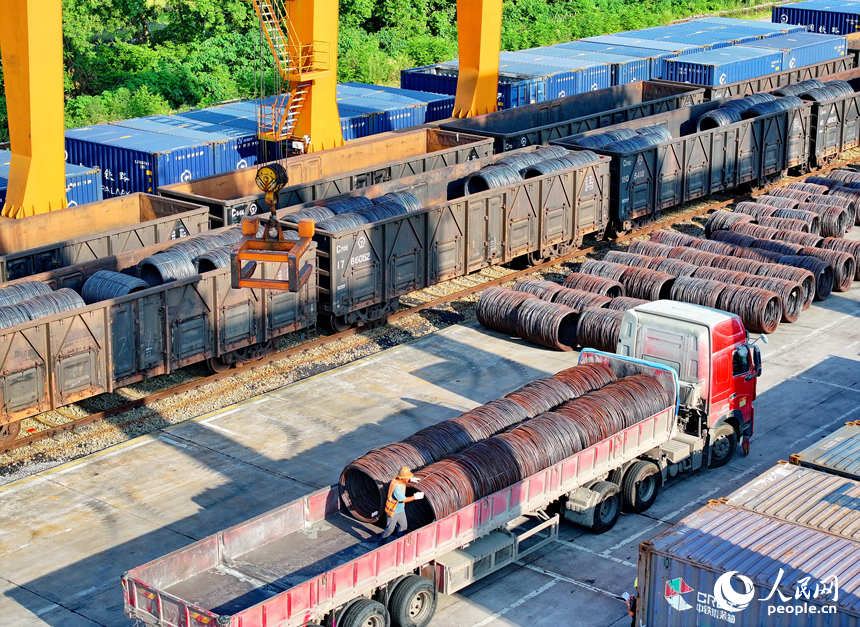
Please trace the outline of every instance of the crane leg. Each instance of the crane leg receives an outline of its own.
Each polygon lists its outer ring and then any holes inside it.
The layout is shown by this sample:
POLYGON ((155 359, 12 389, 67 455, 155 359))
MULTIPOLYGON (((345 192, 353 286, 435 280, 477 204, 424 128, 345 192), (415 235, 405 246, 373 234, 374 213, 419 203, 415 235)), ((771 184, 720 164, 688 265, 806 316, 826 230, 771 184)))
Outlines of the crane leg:
POLYGON ((12 155, 7 196, 2 212, 5 217, 16 218, 65 208, 64 96, 62 46, 62 0, 1 0, 0 5, 0 38, 12 155))
POLYGON ((499 59, 502 16, 502 0, 457 0, 458 21, 459 73, 453 116, 459 119, 496 111, 497 107, 499 59))

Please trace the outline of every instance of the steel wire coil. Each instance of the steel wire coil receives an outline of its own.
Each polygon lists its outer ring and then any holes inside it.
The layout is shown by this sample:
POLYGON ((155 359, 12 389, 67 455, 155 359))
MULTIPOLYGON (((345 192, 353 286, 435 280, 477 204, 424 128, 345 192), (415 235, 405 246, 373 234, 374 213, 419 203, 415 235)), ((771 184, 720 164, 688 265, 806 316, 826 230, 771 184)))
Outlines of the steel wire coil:
POLYGON ((630 243, 627 250, 631 253, 655 257, 666 257, 668 253, 673 247, 668 245, 661 244, 657 242, 637 240, 630 243))
POLYGON ((855 92, 846 81, 834 80, 826 83, 821 87, 810 89, 798 95, 800 99, 818 102, 851 95, 855 92))
POLYGON ((540 299, 530 299, 523 302, 516 312, 515 317, 518 336, 527 341, 560 351, 569 351, 576 346, 577 336, 576 330, 578 318, 578 313, 574 310, 559 303, 548 302, 540 299))
MULTIPOLYGON (((792 209, 797 207, 800 203, 806 201, 801 199, 764 195, 756 197, 755 201, 757 204, 761 204, 773 207, 777 209, 792 209)), ((771 215, 776 212, 772 212, 771 215)))
POLYGON ((643 267, 647 268, 652 260, 652 258, 648 256, 632 253, 620 251, 609 251, 604 258, 604 261, 622 264, 633 267, 643 267))
POLYGON ((332 233, 348 230, 362 226, 368 223, 367 219, 359 213, 350 213, 346 214, 342 214, 321 222, 316 225, 317 230, 326 231, 332 233))
POLYGON ((799 282, 771 277, 747 275, 743 281, 742 286, 761 288, 779 294, 782 309, 781 322, 794 323, 799 317, 804 303, 802 286, 799 282))
POLYGON ((752 274, 757 274, 762 264, 763 263, 750 259, 724 256, 714 262, 711 267, 740 272, 744 272, 752 274))
POLYGON ((757 94, 753 94, 744 98, 726 101, 719 106, 719 109, 728 110, 734 110, 741 113, 755 105, 776 100, 775 96, 767 93, 759 93, 757 94))
POLYGON ((192 277, 198 274, 189 256, 181 252, 164 251, 143 259, 138 263, 137 270, 138 276, 150 286, 155 286, 192 277))
POLYGON ((653 258, 649 267, 650 269, 669 274, 675 277, 692 276, 695 272, 698 266, 679 259, 657 257, 653 258))
POLYGON ((705 225, 705 233, 706 237, 710 237, 711 233, 720 230, 730 230, 733 224, 751 222, 753 217, 745 214, 722 210, 718 210, 711 215, 705 225))
POLYGON ((834 273, 832 265, 827 262, 812 256, 790 255, 783 255, 779 261, 780 264, 804 269, 810 271, 815 279, 815 286, 814 300, 824 301, 829 297, 832 291, 834 282, 834 273))
POLYGON ((366 197, 360 196, 345 196, 326 201, 325 207, 335 215, 339 215, 358 212, 362 209, 367 208, 373 205, 374 201, 366 197))
POLYGON ((645 135, 637 135, 628 139, 620 140, 603 146, 601 150, 616 152, 630 152, 646 148, 655 146, 665 141, 661 136, 654 134, 647 134, 645 135))
POLYGON ((0 287, 0 306, 11 306, 38 295, 47 294, 53 291, 48 285, 39 281, 24 281, 0 287))
POLYGON ((356 214, 365 218, 370 223, 372 223, 390 218, 404 215, 408 213, 406 209, 403 205, 388 202, 382 203, 361 210, 356 214))
POLYGON ((600 156, 589 150, 581 150, 577 151, 572 151, 560 158, 568 162, 572 166, 580 166, 599 161, 600 160, 600 156))
POLYGON ((639 267, 631 267, 625 271, 620 280, 625 289, 625 293, 630 297, 650 301, 668 298, 671 286, 676 277, 670 274, 639 267))
POLYGON ((787 85, 771 92, 773 95, 781 97, 788 96, 796 96, 805 91, 818 88, 823 87, 824 83, 815 79, 810 79, 800 82, 787 85))
POLYGON ((734 224, 731 231, 752 237, 756 239, 773 239, 778 231, 778 229, 750 223, 734 224))
POLYGON ((825 238, 821 244, 821 248, 828 250, 833 250, 847 253, 853 256, 855 260, 855 280, 860 280, 860 241, 847 240, 840 238, 825 238))
POLYGON ((832 177, 830 172, 825 176, 810 176, 805 179, 806 183, 821 185, 828 187, 831 190, 844 184, 846 182, 832 177))
POLYGON ((600 149, 612 143, 617 141, 631 138, 636 136, 636 132, 629 129, 617 129, 615 130, 580 138, 575 141, 575 144, 584 148, 600 149))
POLYGON ((572 158, 573 155, 562 157, 544 160, 532 165, 526 167, 520 170, 520 174, 523 179, 528 179, 538 177, 547 174, 587 163, 591 161, 599 161, 599 156, 590 151, 583 151, 575 154, 584 155, 588 154, 592 156, 591 160, 585 157, 572 158))
MULTIPOLYGON (((807 202, 808 199, 812 194, 808 192, 796 189, 782 188, 773 188, 768 191, 766 195, 768 197, 776 197, 787 198, 801 202, 807 202)), ((756 199, 760 201, 761 196, 756 199)))
POLYGON ((734 206, 733 211, 737 213, 741 213, 753 216, 754 220, 760 217, 770 217, 778 208, 767 204, 752 202, 740 202, 734 206))
POLYGON ((0 329, 3 329, 25 323, 30 321, 29 315, 17 305, 10 305, 0 306, 0 329))
MULTIPOLYGON (((537 157, 542 160, 546 160, 573 155, 577 153, 560 146, 539 146, 536 151, 537 157)), ((590 153, 596 157, 598 156, 593 153, 590 153)))
POLYGON ((734 285, 741 285, 747 273, 728 269, 713 267, 700 267, 694 275, 694 278, 706 279, 734 285))
POLYGON ((616 351, 624 312, 599 308, 590 308, 585 310, 580 314, 577 332, 577 343, 584 348, 591 348, 612 353, 616 351))
POLYGON ((508 186, 515 185, 523 180, 519 169, 509 165, 494 164, 485 167, 478 171, 468 175, 464 182, 465 195, 480 193, 492 189, 508 186))
POLYGON ((706 113, 699 118, 697 124, 697 128, 698 132, 710 130, 730 125, 741 121, 741 113, 739 110, 730 108, 719 108, 706 113))
POLYGON ((828 178, 839 181, 848 183, 853 182, 860 182, 860 172, 856 172, 851 170, 838 169, 828 172, 828 178))
POLYGON ((221 246, 231 246, 238 242, 243 237, 241 229, 234 227, 220 232, 212 234, 220 243, 221 246))
POLYGON ((853 219, 849 220, 848 213, 845 208, 839 206, 818 204, 811 203, 807 203, 798 207, 818 214, 821 222, 820 230, 820 234, 825 237, 841 237, 853 227, 853 219))
POLYGON ((396 191, 387 193, 380 197, 373 199, 372 202, 375 205, 392 203, 400 206, 404 208, 406 212, 414 212, 422 210, 423 206, 421 202, 416 196, 409 192, 405 191, 396 191))
POLYGON ((625 295, 623 285, 616 280, 606 279, 596 275, 591 275, 575 272, 566 277, 564 283, 565 287, 593 293, 608 297, 613 298, 625 295))
POLYGON ((658 125, 653 125, 636 129, 636 133, 639 135, 655 135, 659 137, 664 141, 668 141, 674 139, 671 133, 666 127, 658 125))
POLYGON ((802 268, 772 263, 762 263, 755 275, 784 279, 800 284, 802 289, 801 297, 803 310, 807 309, 813 302, 816 292, 816 283, 815 278, 812 272, 802 268))
POLYGON ((751 247, 768 251, 782 255, 797 255, 804 246, 783 241, 773 240, 757 240, 751 247))
MULTIPOLYGON (((698 239, 689 245, 693 248, 719 255, 732 255, 737 246, 723 241, 698 239)), ((724 231, 728 233, 732 231, 724 231)))
POLYGON ((213 235, 209 234, 202 234, 196 236, 182 239, 161 252, 156 253, 156 255, 164 255, 162 254, 177 255, 181 254, 186 257, 189 262, 199 255, 215 248, 223 245, 222 241, 213 235))
POLYGON ((572 289, 563 287, 554 294, 552 301, 568 307, 579 313, 585 309, 590 308, 598 308, 605 307, 612 299, 609 297, 578 289, 572 289))
POLYGON ((809 193, 815 195, 825 194, 830 190, 826 185, 822 185, 806 182, 793 182, 786 186, 787 189, 791 189, 809 193))
POLYGON ((518 172, 524 168, 544 160, 538 153, 538 151, 526 151, 522 152, 507 153, 502 157, 495 161, 493 165, 506 166, 518 172))
POLYGON ((662 230, 656 230, 650 234, 650 241, 666 245, 670 247, 684 246, 688 246, 693 242, 699 239, 693 236, 676 231, 662 230))
POLYGON ((778 263, 779 259, 782 255, 780 253, 776 253, 760 249, 752 248, 740 248, 735 252, 735 256, 740 258, 749 259, 763 263, 778 263))
POLYGON ((374 522, 380 518, 386 486, 403 465, 416 469, 424 468, 426 472, 431 465, 448 456, 464 450, 512 426, 536 417, 548 410, 615 381, 616 377, 607 365, 594 363, 569 368, 555 376, 534 381, 509 394, 504 398, 491 401, 459 416, 425 428, 399 442, 373 449, 347 465, 341 473, 339 485, 341 498, 348 511, 359 520, 374 522))
POLYGON ((795 96, 787 96, 773 101, 761 103, 747 109, 741 113, 743 119, 751 119, 759 116, 772 114, 787 111, 793 108, 798 107, 803 105, 803 101, 799 98, 795 96))
POLYGON ((199 256, 193 260, 198 273, 202 274, 208 272, 223 268, 227 268, 231 266, 231 254, 232 246, 224 246, 210 251, 199 256))
POLYGON ((719 255, 696 249, 687 247, 676 247, 671 249, 668 255, 669 258, 680 259, 697 266, 709 266, 719 255))
POLYGON ((610 310, 621 311, 626 311, 635 307, 652 302, 652 301, 644 299, 627 297, 621 297, 612 300, 607 306, 606 308, 610 310))
POLYGON ((810 227, 809 223, 803 220, 780 217, 775 215, 771 217, 762 217, 757 220, 759 225, 778 230, 788 230, 809 233, 810 227))
POLYGON ((486 289, 482 292, 476 307, 476 316, 480 324, 488 328, 505 334, 512 335, 516 333, 516 311, 527 299, 538 299, 532 294, 494 286, 486 289))
POLYGON ((68 288, 62 288, 46 294, 41 294, 20 302, 16 306, 22 311, 26 313, 30 320, 35 320, 69 311, 86 306, 86 304, 79 294, 73 290, 68 288))
POLYGON ((716 308, 738 315, 748 331, 769 334, 775 331, 782 317, 783 307, 778 294, 772 291, 756 287, 750 287, 739 285, 728 285, 721 291, 716 308))
POLYGON ((845 183, 847 184, 831 190, 830 197, 835 197, 848 199, 852 201, 855 207, 854 216, 854 225, 860 224, 860 211, 857 210, 858 205, 860 205, 860 184, 854 183, 845 183), (859 186, 857 188, 853 187, 855 185, 859 186))
POLYGON ((799 255, 814 257, 830 264, 833 269, 833 290, 839 292, 849 291, 857 270, 854 256, 847 252, 829 249, 823 249, 811 247, 805 247, 800 250, 799 255))
POLYGON ((85 304, 91 304, 120 297, 149 288, 149 284, 138 278, 114 271, 99 270, 93 274, 85 281, 81 290, 81 295, 85 304))
MULTIPOLYGON (((733 231, 727 231, 723 230, 712 233, 712 240, 728 243, 733 245, 736 247, 749 247, 756 239, 754 237, 733 231)), ((732 254, 734 254, 734 249, 732 254)))
POLYGON ((819 247, 824 238, 819 235, 814 235, 809 233, 790 230, 779 230, 775 237, 775 240, 796 244, 804 246, 819 247))
POLYGON ((518 280, 512 287, 513 290, 532 294, 545 301, 553 301, 555 294, 565 288, 559 284, 551 281, 542 280, 531 278, 524 278, 518 280))
MULTIPOLYGON (((851 230, 857 219, 857 207, 854 198, 827 194, 828 195, 814 195, 810 197, 809 202, 815 204, 835 206, 842 207, 846 212, 848 222, 846 232, 851 230)), ((798 208, 804 208, 799 206, 798 208)))
POLYGON ((311 219, 318 223, 335 217, 335 212, 326 206, 312 206, 288 213, 284 219, 297 225, 301 219, 311 219))
POLYGON ((282 232, 285 240, 292 241, 297 241, 300 239, 299 235, 297 231, 284 229, 282 232))
MULTIPOLYGON (((818 214, 809 211, 805 211, 797 209, 778 209, 772 217, 799 220, 806 222, 808 226, 808 232, 815 234, 821 234, 821 220, 818 214)), ((793 231, 798 229, 789 229, 793 231)))
POLYGON ((669 297, 671 300, 708 307, 715 308, 721 292, 726 285, 718 281, 695 277, 681 277, 676 280, 671 289, 669 297))
POLYGON ((615 281, 620 281, 621 277, 628 268, 626 265, 607 261, 591 260, 586 260, 580 267, 578 272, 584 274, 591 274, 615 281))

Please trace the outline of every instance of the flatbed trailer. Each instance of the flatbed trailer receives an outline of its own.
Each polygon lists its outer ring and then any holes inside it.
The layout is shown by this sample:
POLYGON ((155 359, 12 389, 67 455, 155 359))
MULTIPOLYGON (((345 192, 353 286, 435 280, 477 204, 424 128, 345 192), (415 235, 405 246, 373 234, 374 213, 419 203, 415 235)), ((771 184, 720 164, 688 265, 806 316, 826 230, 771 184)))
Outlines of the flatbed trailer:
POLYGON ((122 575, 125 613, 130 617, 159 627, 190 627, 215 624, 236 627, 297 627, 310 624, 373 593, 385 598, 413 573, 433 582, 436 592, 451 593, 510 563, 555 538, 559 517, 546 515, 545 508, 563 496, 579 490, 606 476, 608 472, 661 447, 678 435, 679 383, 674 371, 665 366, 593 351, 583 351, 579 363, 601 362, 609 364, 619 378, 642 373, 656 377, 669 392, 674 403, 658 413, 511 486, 479 500, 442 519, 419 528, 382 547, 374 549, 378 528, 347 517, 335 486, 325 488, 255 518, 208 537, 122 575))

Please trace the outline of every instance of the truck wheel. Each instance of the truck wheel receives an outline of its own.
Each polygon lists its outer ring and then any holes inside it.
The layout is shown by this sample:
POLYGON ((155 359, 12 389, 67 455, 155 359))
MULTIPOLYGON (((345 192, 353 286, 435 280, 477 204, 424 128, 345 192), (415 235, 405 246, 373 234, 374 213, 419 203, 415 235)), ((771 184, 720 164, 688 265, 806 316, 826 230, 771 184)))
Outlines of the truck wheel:
POLYGON ((623 481, 622 489, 624 505, 630 510, 640 513, 647 511, 656 500, 660 486, 660 481, 658 477, 659 469, 654 463, 646 461, 638 461, 633 464, 625 475, 623 481))
POLYGON ((437 597, 432 582, 425 578, 413 575, 406 578, 396 587, 389 602, 389 610, 393 627, 426 627, 435 613, 437 604, 437 597))
POLYGON ((710 468, 717 468, 726 465, 731 459, 735 453, 738 445, 738 439, 737 434, 732 426, 728 424, 724 424, 717 429, 713 435, 713 440, 710 446, 710 468))
POLYGON ((612 529, 618 521, 621 513, 622 501, 618 486, 612 483, 604 481, 600 481, 589 488, 601 495, 601 498, 595 507, 594 518, 592 526, 592 531, 597 534, 602 534, 612 529))
POLYGON ((390 618, 388 613, 383 605, 375 601, 368 599, 359 599, 344 612, 339 623, 339 627, 390 627, 390 618))

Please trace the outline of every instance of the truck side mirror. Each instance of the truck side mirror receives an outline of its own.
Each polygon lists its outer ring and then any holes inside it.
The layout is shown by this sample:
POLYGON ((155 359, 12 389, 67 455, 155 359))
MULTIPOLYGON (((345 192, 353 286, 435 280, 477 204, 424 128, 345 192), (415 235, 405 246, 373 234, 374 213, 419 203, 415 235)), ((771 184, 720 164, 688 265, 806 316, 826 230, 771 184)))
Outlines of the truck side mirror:
POLYGON ((756 346, 751 344, 752 354, 752 369, 749 375, 744 379, 747 381, 762 375, 762 363, 760 349, 756 346))

